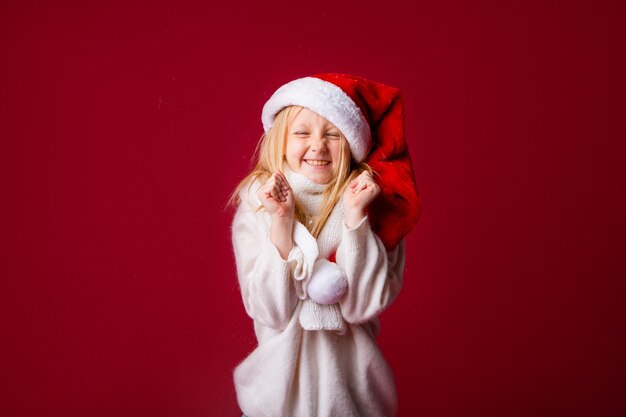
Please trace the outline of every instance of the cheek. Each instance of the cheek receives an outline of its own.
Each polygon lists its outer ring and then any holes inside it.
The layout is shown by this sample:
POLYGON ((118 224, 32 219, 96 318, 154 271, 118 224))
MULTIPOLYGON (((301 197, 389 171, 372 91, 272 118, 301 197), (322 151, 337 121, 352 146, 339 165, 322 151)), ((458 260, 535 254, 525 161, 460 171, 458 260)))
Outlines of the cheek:
POLYGON ((287 146, 285 154, 287 161, 292 164, 296 164, 300 161, 302 154, 301 150, 300 148, 294 144, 292 144, 287 146))
POLYGON ((333 143, 331 148, 330 149, 334 164, 335 163, 339 163, 341 158, 341 143, 333 143))

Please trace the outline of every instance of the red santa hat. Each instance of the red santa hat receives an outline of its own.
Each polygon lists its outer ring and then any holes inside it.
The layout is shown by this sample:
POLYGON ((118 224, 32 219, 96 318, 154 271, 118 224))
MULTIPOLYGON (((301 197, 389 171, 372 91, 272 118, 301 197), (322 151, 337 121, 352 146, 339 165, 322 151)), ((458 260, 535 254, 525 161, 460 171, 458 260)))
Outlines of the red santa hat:
POLYGON ((320 115, 335 125, 347 139, 353 159, 357 162, 366 162, 375 172, 375 178, 381 189, 381 193, 368 209, 373 230, 381 239, 387 249, 393 248, 416 224, 420 210, 420 202, 415 184, 413 170, 404 134, 404 111, 401 93, 399 89, 356 76, 344 74, 320 74, 298 79, 281 86, 264 105, 262 113, 263 128, 266 132, 270 129, 277 113, 286 106, 295 105, 304 107, 320 115))

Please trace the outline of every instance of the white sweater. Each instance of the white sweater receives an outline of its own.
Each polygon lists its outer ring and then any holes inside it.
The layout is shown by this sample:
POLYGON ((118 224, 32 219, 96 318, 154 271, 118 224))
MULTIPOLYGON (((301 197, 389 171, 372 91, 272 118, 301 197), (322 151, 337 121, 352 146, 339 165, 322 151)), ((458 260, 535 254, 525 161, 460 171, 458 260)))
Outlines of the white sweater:
MULTIPOLYGON (((241 201, 233 221, 232 235, 239 282, 245 308, 253 322, 259 346, 235 369, 234 377, 239 405, 248 417, 379 417, 396 415, 397 397, 393 374, 375 343, 379 328, 378 314, 392 303, 401 287, 405 257, 404 241, 387 253, 379 238, 371 231, 367 217, 354 229, 347 229, 343 219, 343 208, 341 201, 334 210, 317 240, 297 221, 294 227, 294 247, 285 262, 269 238, 270 217, 264 210, 256 210, 261 204, 256 196, 259 186, 258 182, 241 192, 241 201), (306 295, 306 287, 316 258, 327 258, 336 251, 336 264, 345 271, 349 286, 348 292, 339 303, 329 306, 317 304, 306 295)), ((319 207, 323 187, 298 174, 287 171, 287 178, 298 199, 312 216, 319 207)))

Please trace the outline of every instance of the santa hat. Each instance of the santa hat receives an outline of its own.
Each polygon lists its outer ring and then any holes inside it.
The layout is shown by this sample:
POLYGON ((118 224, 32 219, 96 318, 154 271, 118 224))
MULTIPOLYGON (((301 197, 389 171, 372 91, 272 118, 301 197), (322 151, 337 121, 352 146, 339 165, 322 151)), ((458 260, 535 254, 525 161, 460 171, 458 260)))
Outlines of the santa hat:
POLYGON ((404 135, 404 111, 401 93, 399 89, 381 84, 358 76, 343 74, 319 74, 314 76, 297 79, 282 86, 273 94, 263 107, 262 116, 263 127, 266 132, 270 129, 277 113, 287 106, 295 105, 304 107, 320 115, 335 125, 347 139, 353 159, 357 162, 366 162, 376 173, 375 178, 381 189, 381 193, 368 209, 373 230, 381 239, 387 249, 393 248, 416 224, 420 210, 420 201, 415 185, 413 170, 404 135))

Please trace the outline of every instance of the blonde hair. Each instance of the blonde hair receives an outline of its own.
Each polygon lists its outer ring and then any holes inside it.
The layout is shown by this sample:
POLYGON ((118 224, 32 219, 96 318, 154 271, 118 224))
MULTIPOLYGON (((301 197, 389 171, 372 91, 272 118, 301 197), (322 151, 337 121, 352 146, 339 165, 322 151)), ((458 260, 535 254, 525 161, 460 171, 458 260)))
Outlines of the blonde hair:
MULTIPOLYGON (((228 203, 237 206, 240 202, 239 193, 246 187, 250 187, 256 179, 261 183, 265 183, 273 173, 278 172, 283 173, 286 161, 285 156, 287 142, 288 130, 293 120, 304 107, 298 106, 289 106, 282 109, 276 116, 272 126, 267 133, 262 136, 255 150, 254 158, 257 162, 252 170, 236 187, 228 203)), ((348 142, 340 131, 341 149, 337 171, 331 180, 327 185, 323 195, 322 211, 312 224, 306 223, 306 216, 295 194, 295 213, 296 219, 305 225, 314 237, 318 237, 333 209, 341 197, 346 184, 365 170, 372 172, 368 165, 364 163, 357 163, 351 160, 348 142)))

